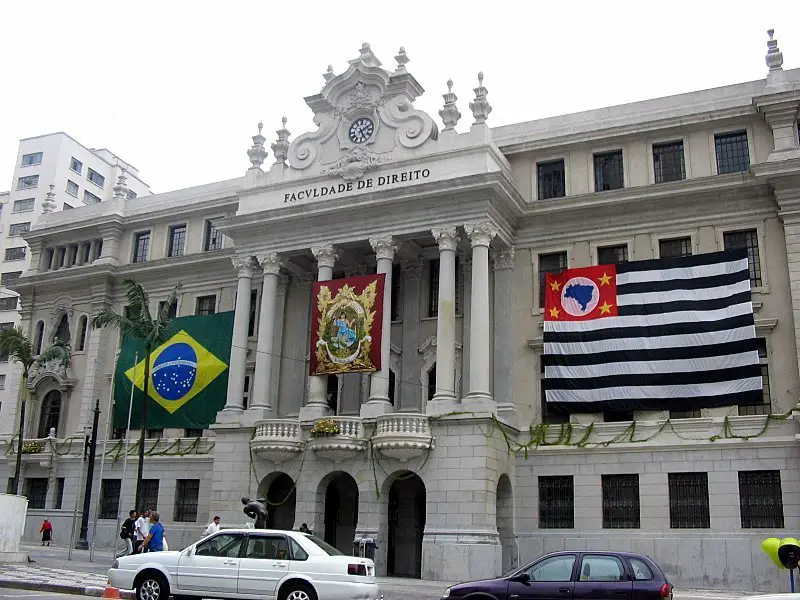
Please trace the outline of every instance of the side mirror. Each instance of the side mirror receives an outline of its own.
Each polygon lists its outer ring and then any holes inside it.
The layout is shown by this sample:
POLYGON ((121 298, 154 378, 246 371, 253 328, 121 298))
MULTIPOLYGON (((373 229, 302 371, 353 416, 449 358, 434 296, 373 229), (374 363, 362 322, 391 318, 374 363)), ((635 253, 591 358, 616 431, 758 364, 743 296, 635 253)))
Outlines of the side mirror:
POLYGON ((186 556, 189 557, 194 555, 195 551, 195 546, 190 546, 186 551, 186 556))
POLYGON ((517 582, 522 584, 526 584, 530 583, 531 579, 527 572, 523 572, 515 575, 511 577, 511 581, 517 582))

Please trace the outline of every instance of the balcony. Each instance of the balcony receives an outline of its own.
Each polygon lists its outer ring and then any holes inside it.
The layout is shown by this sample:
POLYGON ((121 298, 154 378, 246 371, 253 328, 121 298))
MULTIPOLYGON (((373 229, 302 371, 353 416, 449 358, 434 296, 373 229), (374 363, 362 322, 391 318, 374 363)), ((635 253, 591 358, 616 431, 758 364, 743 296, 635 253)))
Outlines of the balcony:
POLYGON ((299 421, 295 419, 272 419, 257 422, 255 434, 250 443, 254 453, 264 459, 279 463, 284 461, 301 451, 303 446, 303 437, 299 421))
MULTIPOLYGON (((21 461, 24 464, 34 464, 48 469, 52 463, 54 452, 53 444, 51 442, 56 440, 50 438, 37 438, 33 439, 23 439, 23 443, 21 461)), ((14 465, 16 460, 17 443, 14 439, 7 454, 7 460, 9 465, 14 465)))
POLYGON ((316 420, 311 430, 311 439, 308 446, 321 458, 336 461, 347 460, 358 456, 366 446, 361 418, 355 417, 342 417, 338 416, 316 420))
POLYGON ((428 416, 423 414, 410 414, 396 413, 377 416, 376 431, 373 441, 373 447, 386 456, 402 461, 406 461, 421 456, 426 452, 432 449, 435 441, 431 433, 428 416))

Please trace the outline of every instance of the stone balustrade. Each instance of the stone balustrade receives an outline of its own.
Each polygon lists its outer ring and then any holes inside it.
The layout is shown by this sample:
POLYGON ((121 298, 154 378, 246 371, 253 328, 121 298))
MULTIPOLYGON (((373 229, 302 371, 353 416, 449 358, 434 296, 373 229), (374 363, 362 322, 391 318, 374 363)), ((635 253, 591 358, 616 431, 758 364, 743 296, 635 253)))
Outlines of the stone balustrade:
POLYGON ((254 453, 262 458, 276 462, 282 462, 301 451, 304 443, 303 434, 299 420, 295 419, 269 419, 257 423, 255 434, 250 443, 254 453))
MULTIPOLYGON (((330 460, 344 460, 352 458, 361 453, 366 447, 363 425, 361 418, 357 417, 331 416, 324 419, 334 423, 339 431, 335 433, 315 433, 313 426, 311 430, 311 439, 308 446, 321 457, 330 460)), ((323 420, 317 418, 315 424, 323 420)))
POLYGON ((40 272, 53 271, 78 266, 90 264, 94 262, 101 257, 103 248, 103 239, 94 239, 92 240, 84 241, 50 247, 46 247, 42 253, 40 272))
POLYGON ((423 414, 415 414, 395 413, 378 416, 376 422, 376 431, 373 441, 374 447, 383 454, 388 457, 404 461, 420 456, 434 447, 435 440, 431 433, 429 417, 423 414))

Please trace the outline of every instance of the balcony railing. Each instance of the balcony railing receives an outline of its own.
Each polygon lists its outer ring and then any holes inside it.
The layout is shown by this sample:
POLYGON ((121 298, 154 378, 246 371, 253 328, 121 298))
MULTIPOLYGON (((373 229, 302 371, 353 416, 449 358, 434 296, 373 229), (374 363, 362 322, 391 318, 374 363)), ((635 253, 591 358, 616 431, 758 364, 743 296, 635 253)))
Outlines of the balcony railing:
POLYGON ((255 434, 251 442, 251 447, 254 453, 265 459, 275 462, 281 462, 302 450, 304 441, 300 422, 295 419, 269 419, 257 423, 255 434))
POLYGON ((377 416, 376 433, 373 439, 373 444, 375 448, 388 457, 404 461, 420 456, 434 447, 434 439, 431 433, 429 417, 423 414, 394 413, 377 416))

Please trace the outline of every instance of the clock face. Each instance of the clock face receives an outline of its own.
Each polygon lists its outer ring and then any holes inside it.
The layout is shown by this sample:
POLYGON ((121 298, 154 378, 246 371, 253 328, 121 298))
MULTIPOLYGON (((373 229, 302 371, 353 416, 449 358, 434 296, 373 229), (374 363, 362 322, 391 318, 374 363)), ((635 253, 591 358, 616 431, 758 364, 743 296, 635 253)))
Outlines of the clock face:
POLYGON ((360 144, 366 142, 371 137, 374 132, 374 124, 369 118, 360 118, 353 122, 349 129, 349 138, 353 143, 360 144))

